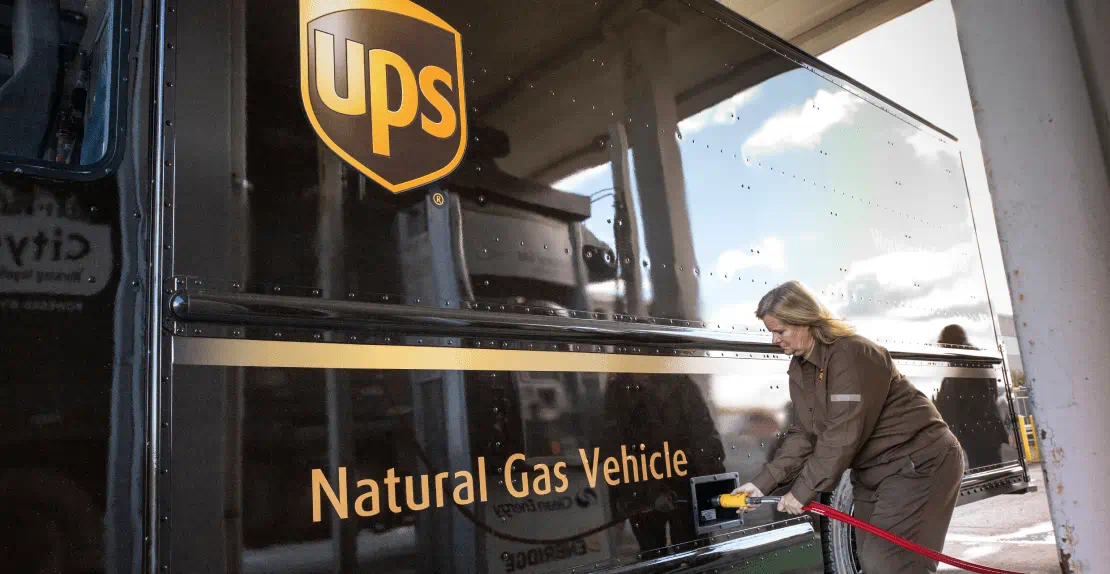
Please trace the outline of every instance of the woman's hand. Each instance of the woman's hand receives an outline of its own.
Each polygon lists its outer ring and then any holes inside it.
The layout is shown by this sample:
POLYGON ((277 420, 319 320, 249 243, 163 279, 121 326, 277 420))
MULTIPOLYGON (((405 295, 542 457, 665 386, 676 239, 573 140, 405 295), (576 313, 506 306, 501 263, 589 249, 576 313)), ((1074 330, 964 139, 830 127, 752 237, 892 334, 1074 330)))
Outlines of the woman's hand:
POLYGON ((778 511, 793 515, 799 515, 803 513, 803 505, 796 499, 792 493, 787 493, 780 501, 777 507, 778 511))
MULTIPOLYGON (((761 490, 752 483, 748 482, 735 489, 731 494, 735 495, 740 494, 746 494, 753 497, 760 497, 764 496, 761 490)), ((738 512, 743 513, 754 509, 755 507, 750 507, 737 508, 738 512)))

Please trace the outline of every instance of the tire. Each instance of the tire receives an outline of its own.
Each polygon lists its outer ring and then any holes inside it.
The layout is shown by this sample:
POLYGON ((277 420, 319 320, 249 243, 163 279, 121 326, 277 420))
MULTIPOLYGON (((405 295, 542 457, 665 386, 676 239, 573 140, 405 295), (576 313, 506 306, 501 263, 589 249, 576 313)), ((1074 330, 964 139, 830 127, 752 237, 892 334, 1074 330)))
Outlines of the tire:
MULTIPOLYGON (((856 538, 855 529, 848 525, 822 516, 820 522, 822 549, 826 574, 860 574, 861 570, 856 550, 856 538)), ((849 477, 851 472, 846 470, 834 491, 830 493, 822 494, 820 499, 821 503, 848 514, 853 514, 853 488, 849 477)))

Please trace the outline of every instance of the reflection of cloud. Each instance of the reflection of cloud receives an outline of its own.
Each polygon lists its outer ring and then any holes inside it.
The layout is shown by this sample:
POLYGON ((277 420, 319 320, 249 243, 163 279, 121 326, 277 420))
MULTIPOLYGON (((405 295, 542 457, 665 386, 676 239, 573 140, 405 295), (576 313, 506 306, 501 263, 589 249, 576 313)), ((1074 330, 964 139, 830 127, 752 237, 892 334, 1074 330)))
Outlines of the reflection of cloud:
POLYGON ((934 341, 945 325, 957 323, 967 328, 973 344, 993 349, 989 306, 982 277, 976 270, 978 266, 977 249, 973 243, 961 243, 941 252, 910 251, 906 250, 887 253, 851 264, 844 279, 821 290, 831 310, 856 325, 865 336, 904 341, 934 341))
POLYGON ((915 251, 901 251, 886 253, 850 265, 846 281, 874 277, 883 289, 909 287, 926 282, 933 282, 954 276, 965 271, 972 262, 970 254, 977 253, 977 247, 972 244, 958 244, 943 252, 915 251))
POLYGON ((611 177, 601 181, 601 187, 599 188, 592 184, 585 189, 580 189, 583 185, 601 177, 602 175, 611 173, 610 163, 607 162, 600 165, 578 171, 552 184, 553 188, 583 195, 588 195, 600 189, 611 185, 611 177))
POLYGON ((681 133, 685 135, 691 135, 711 125, 720 125, 732 123, 735 119, 736 112, 754 98, 759 90, 759 85, 739 93, 730 98, 679 122, 678 126, 681 133))
POLYGON ((761 153, 777 153, 793 148, 812 148, 819 143, 824 132, 839 123, 851 122, 855 113, 863 103, 861 99, 848 92, 831 93, 825 90, 818 90, 815 96, 809 99, 803 104, 780 112, 766 121, 743 145, 744 155, 753 155, 761 153))
POLYGON ((890 252, 850 264, 846 278, 822 290, 828 298, 829 307, 836 312, 850 317, 874 314, 888 314, 891 308, 902 308, 942 288, 950 289, 961 282, 962 300, 954 292, 947 298, 932 298, 926 302, 938 309, 965 302, 975 287, 962 280, 968 273, 972 261, 968 244, 958 244, 943 252, 909 251, 890 252))
MULTIPOLYGON (((897 242, 890 242, 881 246, 882 252, 849 264, 841 279, 826 283, 807 273, 794 277, 807 283, 821 301, 836 315, 847 319, 862 335, 885 345, 901 343, 935 343, 942 329, 949 324, 958 324, 966 330, 972 344, 983 349, 995 349, 991 310, 980 268, 976 245, 973 241, 953 245, 942 251, 921 251, 897 242)), ((742 296, 719 301, 707 307, 706 322, 712 327, 717 326, 767 342, 771 338, 760 329, 764 326, 754 317, 757 304, 763 292, 753 284, 742 296)), ((739 263, 729 267, 730 272, 742 266, 751 267, 760 263, 751 252, 724 253, 719 259, 717 269, 722 269, 722 262, 739 263)), ((737 275, 747 277, 741 270, 737 275)))
POLYGON ((781 387, 787 387, 786 369, 789 364, 785 361, 753 361, 746 364, 744 370, 753 370, 757 372, 732 375, 716 375, 711 380, 711 396, 717 409, 748 411, 758 409, 767 409, 777 415, 785 411, 789 398, 785 391, 775 392, 768 392, 768 381, 773 381, 781 387))
POLYGON ((870 316, 849 316, 848 321, 864 336, 882 344, 893 342, 920 344, 935 343, 943 328, 951 324, 958 324, 964 327, 973 346, 986 349, 993 349, 993 331, 987 316, 978 317, 973 321, 967 318, 938 317, 910 320, 886 316, 868 315, 870 316))
POLYGON ((986 296, 982 294, 982 278, 976 275, 968 275, 964 274, 944 285, 932 285, 927 292, 911 298, 904 303, 904 308, 897 311, 907 318, 921 318, 934 316, 941 310, 947 314, 970 314, 988 312, 986 296))
MULTIPOLYGON (((587 286, 587 293, 593 298, 601 300, 612 300, 618 297, 623 297, 627 292, 626 282, 622 279, 615 279, 613 280, 596 283, 592 283, 587 286)), ((640 281, 641 293, 649 296, 653 291, 653 287, 650 278, 645 274, 641 274, 640 281)))
POLYGON ((756 332, 758 332, 758 328, 762 328, 762 324, 756 319, 755 314, 758 304, 757 300, 743 303, 731 303, 721 304, 713 307, 706 320, 707 324, 714 325, 718 324, 732 326, 748 326, 746 332, 750 332, 753 325, 757 327, 756 332))
POLYGON ((906 138, 906 142, 912 146, 917 156, 931 160, 937 160, 942 153, 955 157, 957 152, 951 145, 947 145, 941 140, 933 136, 922 130, 915 130, 906 138))
POLYGON ((786 265, 785 252, 785 246, 783 241, 774 237, 767 237, 756 247, 745 251, 741 249, 733 249, 725 251, 719 256, 715 271, 723 275, 732 274, 754 267, 765 267, 780 272, 784 270, 786 265))

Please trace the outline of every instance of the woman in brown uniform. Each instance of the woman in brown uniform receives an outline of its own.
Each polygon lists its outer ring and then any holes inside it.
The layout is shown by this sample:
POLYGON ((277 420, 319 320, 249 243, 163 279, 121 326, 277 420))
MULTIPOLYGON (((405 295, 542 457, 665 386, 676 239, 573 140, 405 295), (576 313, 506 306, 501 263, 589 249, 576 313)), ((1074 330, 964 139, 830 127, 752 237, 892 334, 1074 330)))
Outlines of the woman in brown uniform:
MULTIPOLYGON (((932 403, 898 371, 886 349, 858 335, 847 324, 833 316, 800 282, 792 281, 774 288, 761 299, 756 312, 783 351, 793 357, 788 368, 794 420, 781 446, 757 477, 734 492, 761 496, 789 484, 789 491, 778 505, 779 511, 799 515, 804 505, 836 487, 843 473, 850 468, 854 493, 854 516, 938 552, 942 550, 964 470, 960 445, 932 403)), ((857 551, 864 573, 877 574, 936 572, 937 563, 868 533, 858 532, 857 551)))

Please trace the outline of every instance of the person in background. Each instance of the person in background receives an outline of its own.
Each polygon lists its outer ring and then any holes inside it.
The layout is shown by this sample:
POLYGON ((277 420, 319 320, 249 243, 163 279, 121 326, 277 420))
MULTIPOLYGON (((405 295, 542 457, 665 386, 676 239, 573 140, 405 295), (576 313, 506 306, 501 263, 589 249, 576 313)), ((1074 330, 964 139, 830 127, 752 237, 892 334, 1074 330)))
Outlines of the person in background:
POLYGON ((708 535, 697 536, 689 505, 678 502, 689 498, 689 478, 724 472, 725 449, 709 407, 696 381, 688 375, 666 374, 622 374, 615 375, 607 386, 605 394, 605 416, 607 423, 604 434, 609 444, 602 451, 619 453, 623 444, 634 457, 642 444, 647 452, 662 452, 666 442, 671 452, 682 450, 688 458, 688 470, 685 476, 676 475, 662 480, 634 481, 609 487, 611 506, 614 517, 627 516, 643 557, 649 559, 670 554, 676 545, 693 542, 698 546, 708 543, 708 535))
MULTIPOLYGON (((851 469, 855 517, 935 551, 942 551, 964 471, 961 446, 930 400, 901 374, 885 348, 855 333, 853 328, 832 314, 801 282, 791 281, 771 289, 759 302, 756 313, 783 351, 792 356, 788 371, 794 421, 783 443, 759 475, 733 492, 761 496, 784 486, 790 487, 777 508, 782 512, 801 515, 803 506, 836 488, 844 472, 851 469)), ((938 563, 868 533, 858 532, 857 551, 863 571, 872 574, 935 572, 938 563)))
MULTIPOLYGON (((1006 455, 1004 451, 1007 444, 1012 451, 1016 444, 1015 437, 1007 431, 1001 415, 1004 401, 1000 401, 999 384, 993 377, 944 377, 934 400, 936 407, 955 435, 967 439, 965 450, 966 457, 965 466, 969 469, 1003 463, 1006 455), (977 435, 974 440, 969 439, 972 433, 977 435)), ((958 352, 962 349, 974 349, 961 325, 951 324, 943 328, 938 338, 937 344, 958 352)))

